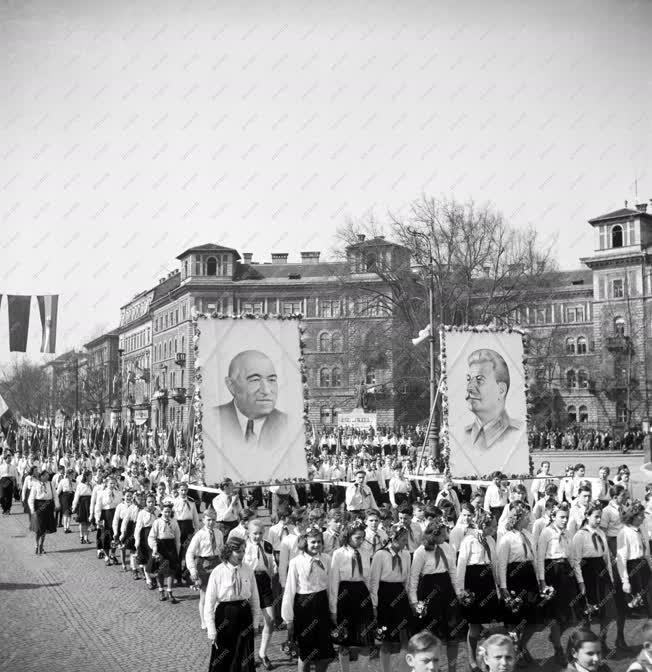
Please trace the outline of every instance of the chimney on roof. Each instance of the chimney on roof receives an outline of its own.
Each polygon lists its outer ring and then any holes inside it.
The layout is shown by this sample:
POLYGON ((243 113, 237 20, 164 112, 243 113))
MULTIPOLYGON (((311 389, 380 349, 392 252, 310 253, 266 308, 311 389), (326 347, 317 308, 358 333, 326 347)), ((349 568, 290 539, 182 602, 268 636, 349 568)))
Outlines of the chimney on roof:
POLYGON ((647 203, 638 203, 637 205, 636 203, 636 208, 639 212, 643 213, 647 213, 647 207, 648 207, 647 203))
POLYGON ((358 242, 364 242, 366 237, 365 234, 357 234, 357 238, 358 242))
POLYGON ((249 252, 245 252, 244 254, 243 252, 243 259, 245 264, 250 264, 252 263, 253 253, 249 252))
POLYGON ((320 256, 320 251, 301 251, 301 262, 305 264, 318 263, 320 256))
POLYGON ((159 284, 161 284, 165 282, 166 278, 164 277, 160 278, 159 279, 159 284))
POLYGON ((288 257, 288 253, 272 253, 271 256, 273 265, 274 264, 286 264, 287 262, 288 257))

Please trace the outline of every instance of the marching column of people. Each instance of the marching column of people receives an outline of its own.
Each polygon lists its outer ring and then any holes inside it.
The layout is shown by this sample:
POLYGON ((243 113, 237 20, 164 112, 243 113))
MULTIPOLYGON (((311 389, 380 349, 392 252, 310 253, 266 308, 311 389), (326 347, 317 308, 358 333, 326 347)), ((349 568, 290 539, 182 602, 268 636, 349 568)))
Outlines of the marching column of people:
POLYGON ((351 656, 378 656, 384 672, 392 670, 392 656, 409 654, 414 634, 426 630, 446 652, 450 672, 456 668, 459 646, 465 646, 471 670, 487 666, 482 627, 502 624, 511 635, 517 665, 525 666, 533 661, 527 645, 534 631, 546 627, 557 664, 573 666, 596 641, 602 657, 611 649, 606 639, 610 622, 616 625, 615 649, 629 651, 624 632, 629 619, 652 614, 650 591, 652 488, 648 485, 644 501, 633 500, 627 470, 621 467, 618 482, 611 482, 604 467, 597 482, 586 482, 584 465, 577 465, 559 482, 544 469, 529 488, 496 472, 486 490, 467 490, 443 481, 433 499, 399 463, 371 473, 379 480, 370 488, 367 468, 348 467, 349 484, 318 488, 322 500, 301 502, 296 488, 274 493, 275 516, 268 527, 257 514, 255 501, 226 478, 213 498, 189 498, 187 476, 157 461, 150 472, 137 463, 61 469, 56 479, 48 466, 27 462, 19 472, 9 453, 0 476, 3 497, 9 487, 21 497, 35 536, 35 554, 45 553, 45 535, 56 533, 58 512, 64 532, 70 531, 73 516, 79 524, 80 544, 89 543, 89 531, 97 530, 97 554, 107 565, 118 564, 169 603, 175 605, 174 584, 199 590, 199 624, 212 644, 210 670, 275 668, 267 652, 274 628, 287 629, 285 650, 296 657, 300 672, 313 665, 322 672, 337 656, 342 672, 349 671, 351 656), (582 624, 584 637, 573 641, 572 657, 562 648, 563 633, 582 624), (263 626, 258 649, 254 656, 255 625, 263 626), (594 623, 599 628, 594 640, 586 632, 594 623))

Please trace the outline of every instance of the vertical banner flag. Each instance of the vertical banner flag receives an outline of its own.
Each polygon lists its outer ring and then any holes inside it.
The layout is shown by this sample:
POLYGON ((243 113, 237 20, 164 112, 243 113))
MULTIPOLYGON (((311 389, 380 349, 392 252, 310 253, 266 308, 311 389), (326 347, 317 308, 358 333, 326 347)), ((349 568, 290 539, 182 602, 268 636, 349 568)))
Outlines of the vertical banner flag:
POLYGON ((37 297, 42 327, 42 342, 40 351, 43 353, 55 353, 56 345, 57 316, 58 314, 58 295, 38 295, 37 297))
POLYGON ((10 352, 26 352, 28 334, 30 311, 31 296, 8 295, 8 316, 9 322, 10 352))

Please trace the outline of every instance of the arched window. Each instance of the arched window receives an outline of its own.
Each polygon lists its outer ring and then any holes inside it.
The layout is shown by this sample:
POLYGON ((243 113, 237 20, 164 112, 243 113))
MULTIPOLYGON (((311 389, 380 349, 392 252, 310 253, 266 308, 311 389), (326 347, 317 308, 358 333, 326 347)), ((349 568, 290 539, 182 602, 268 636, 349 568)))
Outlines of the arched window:
POLYGON ((208 257, 206 265, 206 275, 213 276, 217 275, 217 261, 215 257, 208 257))
POLYGON ((188 276, 188 260, 184 261, 184 278, 187 278, 188 276))
POLYGON ((616 421, 620 423, 628 423, 628 414, 627 407, 624 401, 618 401, 616 404, 616 421))
POLYGON ((376 383, 376 372, 374 367, 367 367, 365 381, 367 385, 375 385, 376 383))
POLYGON ((332 387, 340 387, 342 383, 341 378, 341 369, 337 367, 332 369, 331 379, 331 383, 332 387))
POLYGON ((339 332, 335 332, 332 336, 332 350, 336 352, 341 352, 343 349, 343 345, 342 336, 339 332))
POLYGON ((366 254, 365 257, 365 271, 376 271, 377 260, 376 256, 373 254, 366 254))
POLYGON ((330 424, 331 420, 331 413, 329 408, 325 407, 321 407, 320 412, 320 421, 322 425, 330 424))
POLYGON ((181 351, 184 352, 185 352, 185 336, 182 336, 181 339, 181 351))
POLYGON ((611 234, 612 248, 618 248, 623 247, 623 227, 620 225, 616 225, 612 227, 611 234))
POLYGON ((575 339, 573 338, 567 338, 566 341, 566 353, 571 355, 576 353, 575 352, 575 339))
POLYGON ((330 387, 330 371, 326 368, 320 369, 319 380, 320 387, 330 387))
POLYGON ((582 423, 587 423, 588 421, 588 411, 587 406, 583 405, 582 405, 580 406, 579 407, 579 422, 582 423))
POLYGON ((567 410, 568 417, 568 421, 569 423, 573 423, 577 422, 577 418, 576 407, 574 406, 569 406, 567 410))
POLYGON ((568 389, 572 389, 577 387, 577 382, 576 373, 573 369, 569 369, 566 374, 566 381, 568 389))
POLYGON ((164 343, 164 358, 167 358, 167 343, 164 343))
POLYGON ((587 389, 589 385, 588 373, 584 370, 579 369, 577 379, 578 387, 581 389, 587 389))
POLYGON ((329 333, 322 333, 319 337, 319 350, 323 352, 330 351, 331 347, 331 339, 329 333))
POLYGON ((577 354, 580 355, 587 354, 587 340, 585 337, 581 336, 577 338, 577 354))
POLYGON ((614 319, 614 332, 615 336, 621 337, 625 337, 625 318, 619 316, 614 319))

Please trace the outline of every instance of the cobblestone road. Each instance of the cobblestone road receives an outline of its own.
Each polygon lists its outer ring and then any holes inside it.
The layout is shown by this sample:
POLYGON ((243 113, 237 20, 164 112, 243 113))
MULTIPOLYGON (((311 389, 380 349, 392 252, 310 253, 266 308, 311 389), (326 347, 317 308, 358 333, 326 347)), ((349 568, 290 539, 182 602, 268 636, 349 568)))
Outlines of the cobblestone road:
MULTIPOLYGON (((143 580, 136 582, 119 567, 106 568, 96 557, 94 546, 80 545, 76 525, 72 534, 47 535, 45 556, 35 556, 33 536, 27 529, 27 517, 14 505, 12 516, 0 516, 0 664, 0 669, 15 672, 99 672, 140 669, 159 672, 202 671, 208 668, 209 645, 199 626, 197 594, 184 588, 174 591, 181 602, 176 605, 157 602, 157 593, 146 590, 143 580)), ((546 658, 550 650, 545 631, 536 635, 530 648, 538 662, 532 669, 553 672, 559 668, 546 658)), ((281 672, 296 669, 278 648, 285 633, 275 633, 270 657, 281 672)), ((639 624, 635 621, 629 629, 630 643, 640 645, 639 624)), ((629 661, 621 658, 610 661, 613 672, 624 672, 629 661)), ((464 658, 460 657, 458 670, 468 670, 464 658)), ((375 671, 378 661, 372 661, 370 668, 375 671)), ((353 672, 361 669, 357 664, 352 664, 353 672)), ((334 663, 330 669, 334 672, 339 668, 334 663)))

